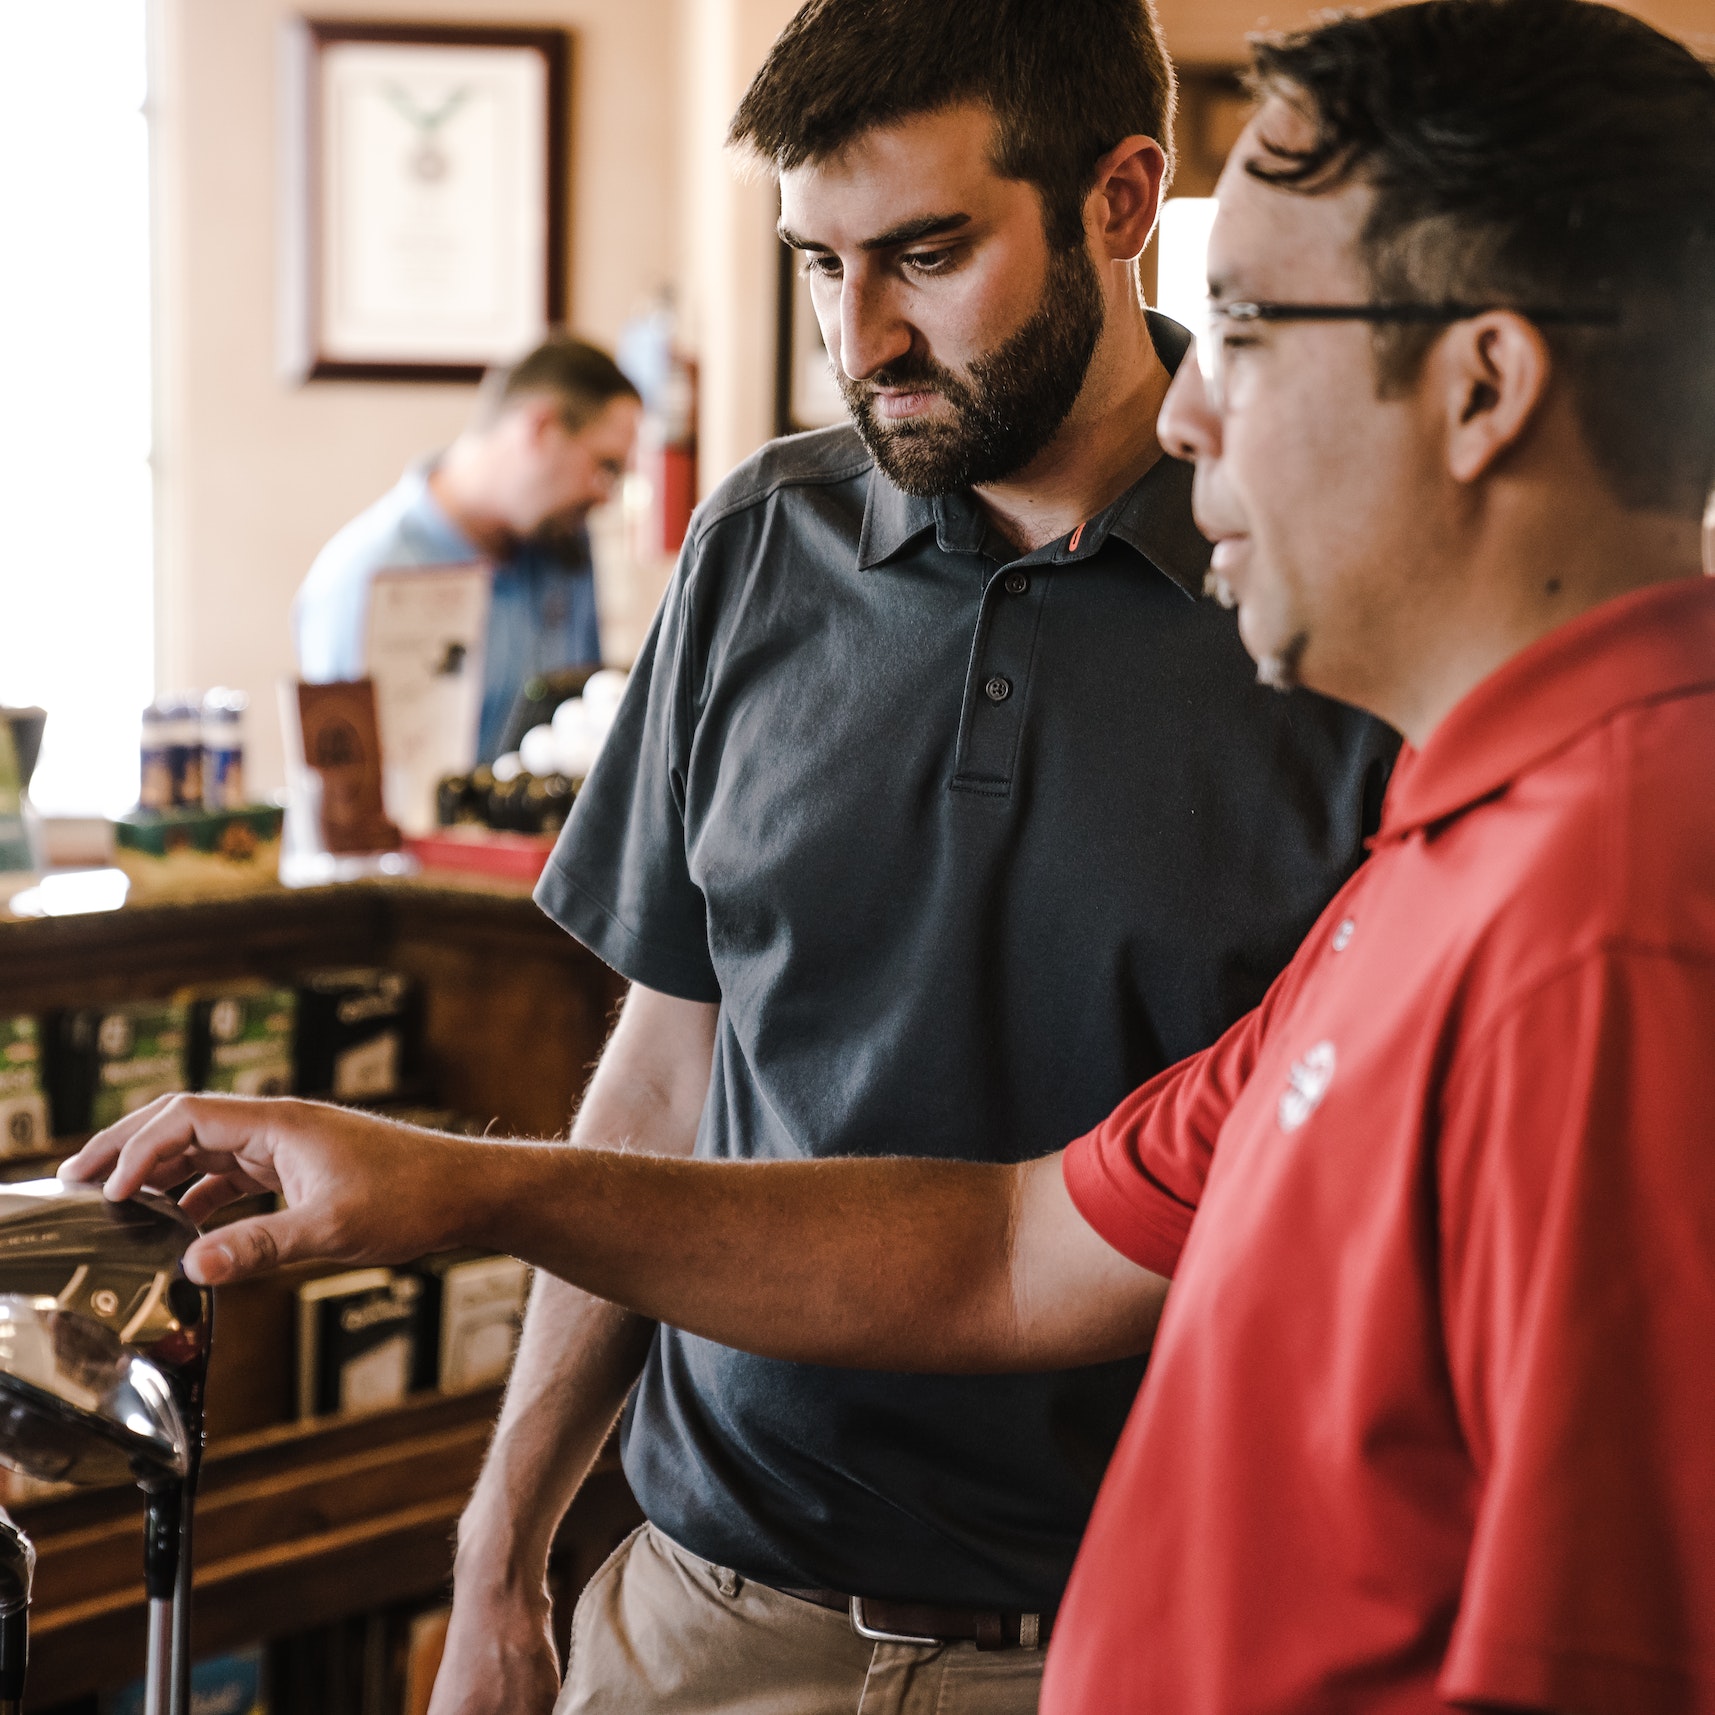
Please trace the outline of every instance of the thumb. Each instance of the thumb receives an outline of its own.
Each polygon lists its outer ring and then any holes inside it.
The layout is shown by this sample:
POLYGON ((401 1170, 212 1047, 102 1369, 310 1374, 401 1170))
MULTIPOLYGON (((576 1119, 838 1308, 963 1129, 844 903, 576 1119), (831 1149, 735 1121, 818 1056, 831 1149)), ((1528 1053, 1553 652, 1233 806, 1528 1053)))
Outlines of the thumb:
POLYGON ((303 1209, 287 1209, 234 1222, 198 1239, 185 1253, 185 1271, 195 1283, 207 1286, 225 1285, 265 1273, 291 1262, 328 1255, 327 1246, 316 1246, 311 1220, 303 1209))

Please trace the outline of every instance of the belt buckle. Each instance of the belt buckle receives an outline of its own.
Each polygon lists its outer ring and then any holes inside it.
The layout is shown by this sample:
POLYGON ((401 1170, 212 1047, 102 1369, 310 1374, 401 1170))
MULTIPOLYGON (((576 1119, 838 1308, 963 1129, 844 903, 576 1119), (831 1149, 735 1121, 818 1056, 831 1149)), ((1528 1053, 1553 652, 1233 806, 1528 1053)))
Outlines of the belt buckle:
POLYGON ((867 1641, 924 1646, 938 1646, 944 1641, 937 1638, 907 1635, 874 1629, 867 1624, 864 1617, 864 1598, 854 1596, 850 1599, 849 1610, 850 1620, 855 1633, 867 1641))

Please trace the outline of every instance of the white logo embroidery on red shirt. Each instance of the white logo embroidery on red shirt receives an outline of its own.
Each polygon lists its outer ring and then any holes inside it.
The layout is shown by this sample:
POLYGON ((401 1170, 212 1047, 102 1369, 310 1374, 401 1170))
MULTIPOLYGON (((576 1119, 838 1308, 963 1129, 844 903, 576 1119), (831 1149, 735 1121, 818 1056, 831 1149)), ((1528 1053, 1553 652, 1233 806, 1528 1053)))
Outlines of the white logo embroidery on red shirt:
POLYGON ((1322 1101, 1333 1079, 1336 1063, 1336 1052, 1332 1042, 1323 1041, 1313 1047, 1291 1067, 1287 1089, 1280 1098, 1277 1110, 1278 1123, 1283 1132, 1293 1133, 1307 1121, 1322 1101))

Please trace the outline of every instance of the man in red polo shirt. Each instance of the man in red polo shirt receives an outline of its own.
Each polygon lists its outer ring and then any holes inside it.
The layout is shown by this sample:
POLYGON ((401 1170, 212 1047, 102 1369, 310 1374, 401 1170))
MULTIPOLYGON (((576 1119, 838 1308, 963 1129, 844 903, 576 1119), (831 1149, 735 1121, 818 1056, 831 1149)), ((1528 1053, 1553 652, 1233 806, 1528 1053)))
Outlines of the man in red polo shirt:
POLYGON ((1338 898, 1262 1006, 1212 1049, 1157 1078, 1062 1156, 1020 1167, 864 1160, 739 1166, 445 1139, 314 1106, 176 1097, 96 1139, 70 1169, 117 1194, 209 1173, 188 1198, 200 1212, 253 1185, 283 1188, 289 1209, 201 1240, 189 1266, 211 1281, 304 1255, 387 1261, 468 1238, 501 1246, 638 1311, 770 1356, 905 1371, 1049 1367, 1143 1350, 1173 1281, 1144 1389, 1106 1479, 1050 1649, 1044 1707, 1058 1715, 1524 1709, 1586 1715, 1715 1710, 1715 585, 1699 575, 1699 522, 1715 473, 1715 80, 1692 56, 1630 17, 1580 0, 1426 0, 1259 49, 1260 108, 1222 182, 1199 367, 1180 372, 1161 420, 1168 449, 1196 461, 1198 519, 1217 543, 1213 576, 1265 678, 1337 694, 1396 723, 1409 739, 1371 861, 1338 898))

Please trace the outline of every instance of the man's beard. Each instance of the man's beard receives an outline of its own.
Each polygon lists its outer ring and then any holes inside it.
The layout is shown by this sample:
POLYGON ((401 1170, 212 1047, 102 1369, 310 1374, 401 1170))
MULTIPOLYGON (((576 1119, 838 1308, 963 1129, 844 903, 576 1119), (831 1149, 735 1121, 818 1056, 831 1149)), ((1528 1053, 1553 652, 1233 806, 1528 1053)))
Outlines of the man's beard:
POLYGON ((1052 254, 1040 305, 1025 325, 996 350, 974 361, 963 376, 925 356, 909 355, 858 382, 835 367, 835 376, 859 432, 883 473, 904 492, 927 497, 1005 480, 1027 467, 1060 431, 1083 388, 1106 319, 1100 279, 1088 252, 1079 247, 1052 254), (939 392, 952 414, 951 420, 883 423, 875 412, 876 391, 920 388, 939 392))

